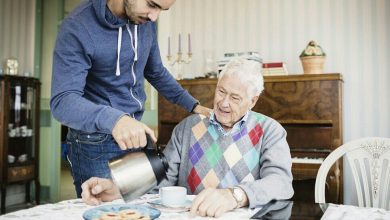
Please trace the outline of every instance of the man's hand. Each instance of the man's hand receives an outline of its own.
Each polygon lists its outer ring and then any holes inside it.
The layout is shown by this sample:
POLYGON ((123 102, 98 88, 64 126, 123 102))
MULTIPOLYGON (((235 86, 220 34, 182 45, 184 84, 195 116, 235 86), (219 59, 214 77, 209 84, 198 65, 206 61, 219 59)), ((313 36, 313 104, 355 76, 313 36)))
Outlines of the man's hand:
POLYGON ((106 202, 113 201, 113 200, 121 198, 121 196, 119 190, 112 180, 108 179, 100 178, 96 177, 92 177, 86 181, 81 185, 82 190, 82 194, 81 195, 84 202, 90 205, 98 205, 102 203, 102 202, 106 202))
POLYGON ((191 210, 190 212, 192 216, 199 215, 205 217, 205 216, 216 217, 220 217, 224 213, 228 211, 233 210, 237 205, 237 203, 229 189, 223 189, 207 188, 202 191, 194 200, 192 204, 191 210))
POLYGON ((193 113, 205 115, 206 117, 210 117, 212 112, 212 109, 199 105, 198 105, 194 108, 193 113))
POLYGON ((154 134, 153 130, 141 122, 126 115, 121 117, 115 125, 112 131, 112 134, 115 140, 118 144, 121 149, 124 150, 131 148, 137 148, 146 146, 147 142, 146 135, 147 133, 152 138, 153 142, 158 141, 154 134))

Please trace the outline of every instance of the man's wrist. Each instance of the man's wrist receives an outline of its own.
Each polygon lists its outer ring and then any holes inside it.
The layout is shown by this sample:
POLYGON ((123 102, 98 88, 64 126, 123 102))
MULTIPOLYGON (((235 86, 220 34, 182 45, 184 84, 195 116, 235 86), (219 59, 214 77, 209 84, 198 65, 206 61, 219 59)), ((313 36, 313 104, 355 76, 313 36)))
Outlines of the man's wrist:
POLYGON ((199 101, 195 103, 192 108, 191 113, 194 113, 195 108, 199 105, 200 105, 199 101))
POLYGON ((236 201, 237 205, 235 208, 240 208, 247 205, 247 197, 245 192, 242 188, 238 187, 232 187, 234 188, 229 188, 230 192, 231 192, 233 197, 236 201))

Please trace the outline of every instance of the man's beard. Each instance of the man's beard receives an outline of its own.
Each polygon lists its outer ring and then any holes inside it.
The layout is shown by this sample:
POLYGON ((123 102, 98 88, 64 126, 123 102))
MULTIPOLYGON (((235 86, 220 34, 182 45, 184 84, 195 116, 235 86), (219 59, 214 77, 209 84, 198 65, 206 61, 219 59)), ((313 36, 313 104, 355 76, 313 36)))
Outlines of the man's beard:
POLYGON ((147 22, 151 20, 147 17, 142 17, 136 14, 133 10, 134 9, 136 4, 136 0, 125 0, 123 1, 125 13, 128 20, 135 24, 142 24, 147 22))
POLYGON ((124 8, 126 16, 131 22, 135 22, 135 19, 136 17, 133 12, 132 9, 135 4, 135 0, 123 0, 124 8))

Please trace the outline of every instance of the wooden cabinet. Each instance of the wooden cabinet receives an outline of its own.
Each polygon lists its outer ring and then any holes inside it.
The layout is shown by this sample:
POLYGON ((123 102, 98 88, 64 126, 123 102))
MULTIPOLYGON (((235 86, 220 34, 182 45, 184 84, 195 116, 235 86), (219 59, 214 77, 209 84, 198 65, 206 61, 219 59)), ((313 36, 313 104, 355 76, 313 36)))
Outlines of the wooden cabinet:
MULTIPOLYGON (((325 158, 330 152, 343 143, 342 126, 342 74, 314 74, 279 76, 264 76, 264 90, 252 111, 259 112, 278 120, 287 131, 287 140, 290 147, 291 155, 299 161, 303 158, 308 158, 309 162, 294 162, 292 169, 294 181, 295 196, 310 201, 314 201, 314 183, 320 163, 314 161, 325 158)), ((170 138, 174 126, 190 114, 180 107, 172 104, 159 95, 158 104, 159 136, 158 143, 162 145, 166 144, 170 138)), ((193 95, 203 105, 212 108, 214 95, 217 79, 198 79, 194 80, 180 80, 179 83, 193 95)), ((336 203, 342 201, 342 164, 337 162, 334 167, 330 170, 327 184, 328 188, 327 200, 336 203)))
POLYGON ((40 83, 38 79, 25 77, 2 75, 0 79, 0 159, 1 201, 1 213, 5 213, 6 191, 8 185, 16 183, 25 183, 26 187, 26 202, 30 202, 30 183, 34 180, 35 186, 35 199, 37 204, 39 204, 40 185, 38 177, 39 165, 39 133, 40 83))

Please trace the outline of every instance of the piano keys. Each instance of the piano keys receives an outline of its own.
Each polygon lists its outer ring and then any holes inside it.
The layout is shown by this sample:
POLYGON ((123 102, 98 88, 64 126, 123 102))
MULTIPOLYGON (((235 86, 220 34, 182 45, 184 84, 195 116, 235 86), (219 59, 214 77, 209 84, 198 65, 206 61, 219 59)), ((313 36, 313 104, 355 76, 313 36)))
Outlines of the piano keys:
POLYGON ((296 157, 292 157, 292 160, 293 164, 317 164, 321 165, 325 158, 307 158, 309 157, 302 158, 296 157))

